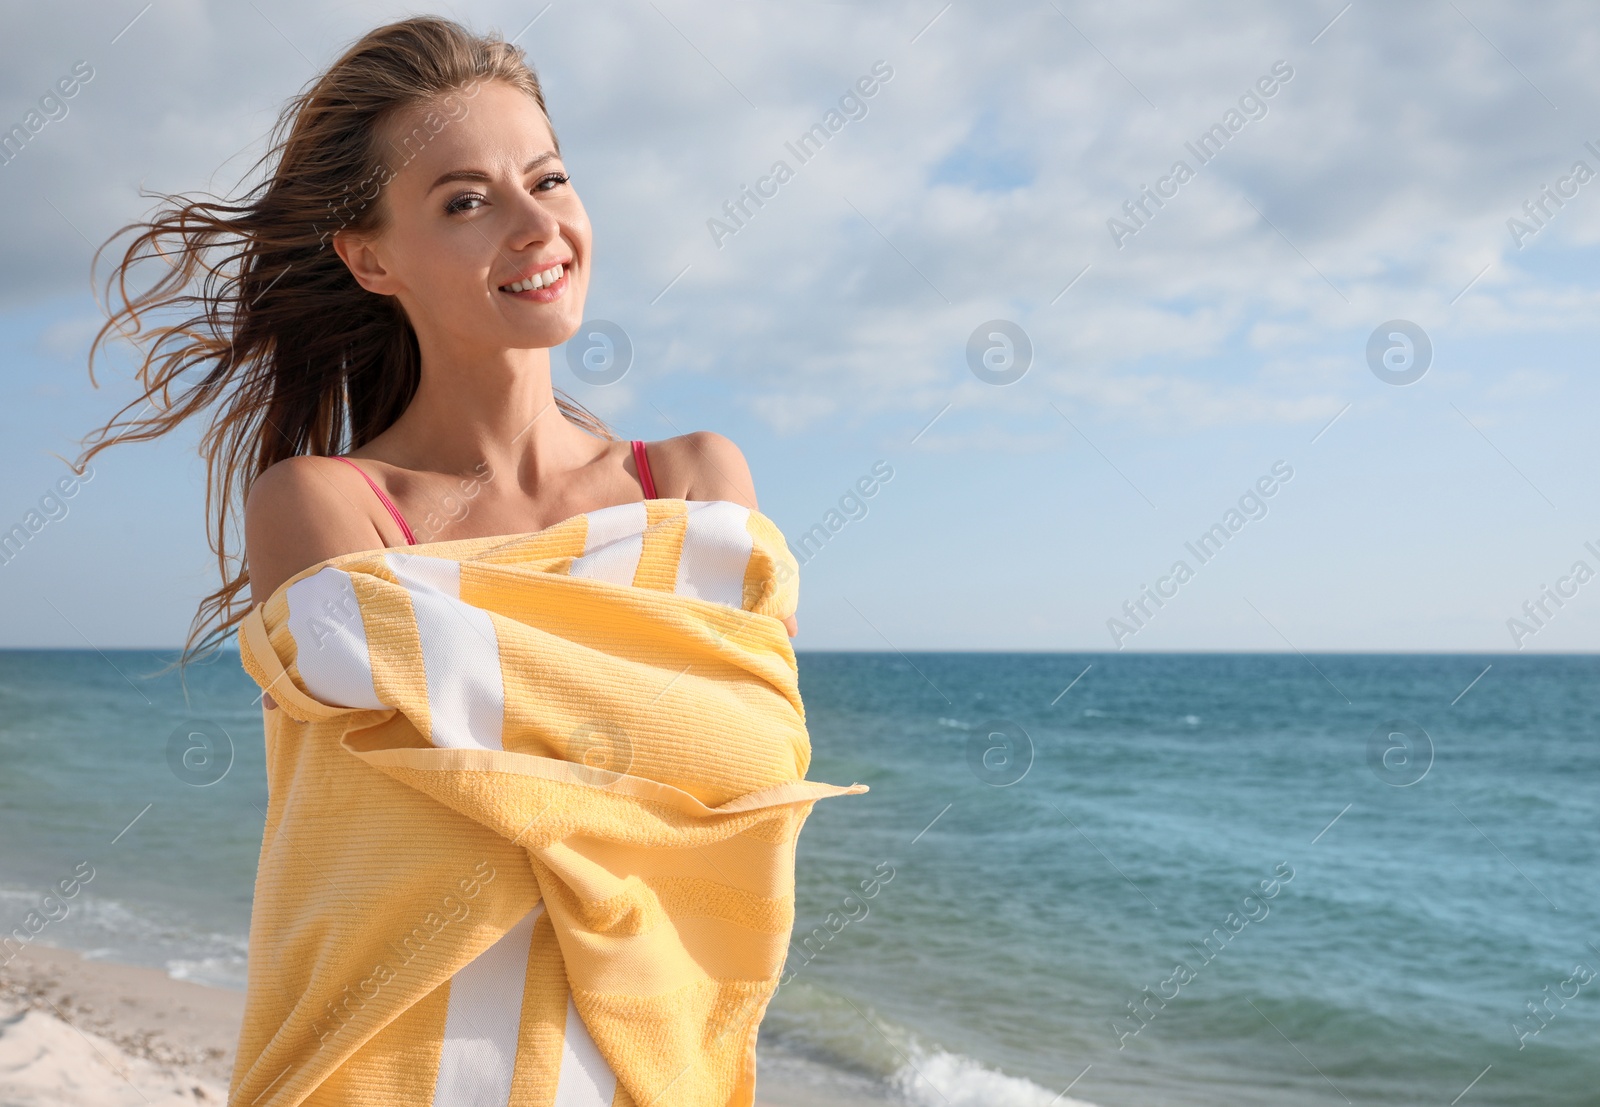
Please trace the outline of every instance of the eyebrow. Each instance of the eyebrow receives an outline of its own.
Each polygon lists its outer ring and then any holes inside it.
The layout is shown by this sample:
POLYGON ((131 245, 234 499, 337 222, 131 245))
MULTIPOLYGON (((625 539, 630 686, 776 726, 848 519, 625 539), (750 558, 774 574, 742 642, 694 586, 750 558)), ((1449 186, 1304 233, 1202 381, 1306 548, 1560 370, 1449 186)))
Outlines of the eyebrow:
MULTIPOLYGON (((447 183, 462 180, 467 180, 488 182, 492 179, 487 172, 471 168, 450 171, 443 174, 429 186, 428 193, 447 183)), ((529 161, 521 170, 525 176, 547 162, 561 157, 556 151, 547 151, 529 161)))

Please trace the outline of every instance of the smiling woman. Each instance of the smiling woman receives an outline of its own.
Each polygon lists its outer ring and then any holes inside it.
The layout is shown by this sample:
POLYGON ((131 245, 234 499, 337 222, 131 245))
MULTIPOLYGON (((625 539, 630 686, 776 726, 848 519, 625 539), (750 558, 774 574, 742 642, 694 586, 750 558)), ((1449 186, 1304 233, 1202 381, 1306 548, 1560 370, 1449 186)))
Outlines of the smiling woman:
POLYGON ((250 934, 248 997, 230 1099, 259 1104, 518 1104, 753 1103, 756 1029, 777 986, 792 920, 794 839, 817 798, 859 791, 804 780, 811 755, 792 648, 797 566, 777 527, 758 511, 749 467, 733 442, 707 431, 651 442, 624 439, 552 386, 550 352, 580 330, 593 257, 593 232, 550 123, 539 83, 517 47, 434 17, 382 26, 358 41, 283 112, 261 184, 237 204, 175 198, 139 231, 110 281, 123 298, 90 352, 113 331, 144 340, 143 392, 91 438, 80 464, 118 441, 157 438, 204 411, 210 533, 224 581, 197 613, 184 659, 237 631, 242 664, 262 687, 270 794, 250 934), (153 256, 165 263, 155 287, 129 299, 126 276, 153 256), (198 307, 197 317, 141 335, 140 318, 171 307, 198 307), (242 497, 245 556, 231 550, 242 497))
MULTIPOLYGON (((643 482, 630 444, 552 385, 549 350, 571 338, 582 322, 592 256, 592 228, 563 160, 537 78, 517 48, 441 19, 414 19, 372 31, 287 106, 274 133, 261 182, 236 203, 169 196, 151 221, 122 228, 136 235, 107 281, 108 300, 122 298, 90 348, 122 334, 144 347, 140 393, 89 438, 80 466, 114 443, 158 438, 192 417, 212 412, 201 449, 208 462, 208 530, 222 581, 196 613, 185 657, 210 652, 291 573, 335 554, 404 543, 404 532, 381 498, 414 520, 486 468, 497 476, 476 495, 471 514, 431 533, 438 540, 536 530, 587 509, 638 499, 643 482), (154 285, 130 298, 127 279, 142 262, 161 259, 154 285), (196 312, 187 320, 142 331, 141 321, 165 310, 196 312), (239 502, 247 499, 244 559, 235 551, 239 502), (361 468, 332 460, 347 453, 361 468)), ((702 431, 650 443, 643 456, 663 497, 757 505, 748 467, 738 447, 718 433, 702 431)))

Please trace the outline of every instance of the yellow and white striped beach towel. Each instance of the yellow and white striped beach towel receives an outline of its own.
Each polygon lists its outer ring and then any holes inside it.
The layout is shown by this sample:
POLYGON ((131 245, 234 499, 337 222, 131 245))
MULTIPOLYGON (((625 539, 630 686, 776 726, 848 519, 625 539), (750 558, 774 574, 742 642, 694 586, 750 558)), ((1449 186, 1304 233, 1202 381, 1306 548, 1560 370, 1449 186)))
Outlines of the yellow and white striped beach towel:
POLYGON ((727 501, 660 499, 596 510, 535 533, 347 554, 300 572, 248 615, 239 632, 243 665, 279 706, 265 712, 269 800, 252 913, 246 1008, 229 1100, 240 1107, 334 1104, 362 1107, 743 1107, 754 1102, 756 1029, 777 986, 792 927, 795 840, 816 799, 868 790, 804 780, 811 754, 793 653, 781 619, 796 610, 797 566, 779 531, 764 515, 727 501))

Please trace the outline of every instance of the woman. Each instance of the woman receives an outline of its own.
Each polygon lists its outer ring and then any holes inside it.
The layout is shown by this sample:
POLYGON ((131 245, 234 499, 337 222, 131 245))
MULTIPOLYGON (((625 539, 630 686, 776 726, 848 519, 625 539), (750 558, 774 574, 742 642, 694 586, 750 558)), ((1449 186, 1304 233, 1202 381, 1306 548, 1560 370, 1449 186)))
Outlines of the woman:
POLYGON ((815 798, 857 791, 803 780, 810 754, 793 666, 794 562, 775 527, 758 513, 749 470, 735 444, 709 431, 631 445, 552 388, 549 351, 578 332, 593 258, 590 224, 565 169, 537 80, 514 47, 440 19, 416 17, 365 35, 285 111, 266 180, 244 204, 178 203, 145 227, 119 269, 125 274, 147 245, 172 268, 155 289, 116 312, 100 335, 152 307, 198 302, 201 318, 158 330, 142 376, 154 415, 110 422, 83 460, 121 438, 154 438, 211 405, 209 524, 225 580, 197 614, 187 653, 237 630, 244 666, 263 686, 270 799, 251 928, 249 994, 232 1095, 244 1103, 751 1103, 755 1028, 775 987, 792 922, 793 841, 815 798), (244 559, 230 575, 232 503, 246 489, 244 559), (199 361, 207 372, 173 401, 180 375, 199 361), (220 244, 236 250, 221 266, 201 259, 220 244), (205 292, 181 294, 203 269, 205 292))
MULTIPOLYGON (((291 130, 261 161, 279 160, 254 203, 170 202, 134 241, 107 286, 155 255, 172 270, 107 320, 93 348, 153 307, 198 306, 202 313, 184 325, 157 328, 140 376, 146 390, 94 436, 80 464, 116 442, 155 438, 214 404, 221 408, 202 444, 209 465, 209 529, 225 583, 204 600, 187 651, 194 655, 222 641, 243 615, 242 590, 258 603, 293 572, 337 553, 405 543, 403 530, 362 476, 367 473, 407 520, 423 520, 462 498, 462 481, 475 490, 470 511, 426 536, 439 539, 534 530, 584 509, 636 499, 644 484, 632 450, 590 413, 552 388, 549 349, 572 338, 581 323, 592 261, 591 225, 563 164, 537 79, 516 48, 476 39, 444 20, 416 19, 373 31, 286 109, 276 131, 291 130), (200 296, 181 292, 203 270, 202 251, 223 248, 244 264, 238 278, 224 283, 214 271, 200 296), (556 284, 532 292, 508 293, 502 286, 553 261, 570 267, 556 284), (247 489, 245 569, 228 549, 235 501, 247 489), (199 385, 170 395, 196 363, 209 368, 199 385), (437 177, 466 168, 490 172, 437 185, 437 177), (360 469, 332 459, 348 440, 360 469)), ((643 454, 659 495, 757 505, 748 467, 735 444, 710 431, 650 442, 643 454)))
MULTIPOLYGON (((405 544, 401 520, 422 518, 459 495, 461 482, 477 483, 469 511, 431 535, 439 540, 537 530, 583 511, 635 499, 652 473, 657 496, 757 504, 748 467, 738 447, 719 434, 699 432, 650 443, 640 456, 647 467, 641 472, 627 441, 600 440, 554 405, 549 350, 571 338, 580 327, 592 258, 591 225, 565 170, 536 87, 492 79, 461 95, 465 110, 446 122, 392 178, 355 224, 333 232, 331 246, 357 286, 396 305, 416 334, 419 384, 408 405, 387 428, 360 443, 350 456, 370 463, 358 469, 326 457, 294 456, 272 464, 253 484, 246 510, 246 541, 252 599, 262 601, 290 575, 307 566, 348 551, 405 544), (513 291, 536 278, 545 281, 537 290, 513 291), (485 469, 496 477, 476 482, 485 469)), ((377 124, 379 147, 399 149, 408 136, 426 133, 423 104, 377 124)))

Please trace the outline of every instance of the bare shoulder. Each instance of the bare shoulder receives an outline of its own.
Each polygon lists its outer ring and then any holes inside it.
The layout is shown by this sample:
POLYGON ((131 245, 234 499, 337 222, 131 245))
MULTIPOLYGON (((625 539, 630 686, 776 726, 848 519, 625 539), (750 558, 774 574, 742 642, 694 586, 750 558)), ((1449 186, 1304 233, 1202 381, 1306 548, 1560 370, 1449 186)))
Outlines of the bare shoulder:
POLYGON ((752 474, 743 453, 735 443, 717 432, 702 430, 648 444, 652 470, 659 495, 668 497, 698 500, 728 500, 756 509, 757 503, 752 474))
POLYGON ((298 572, 328 558, 384 545, 368 501, 375 498, 358 471, 328 457, 297 456, 277 462, 260 475, 248 490, 244 511, 246 560, 253 602, 264 601, 283 583, 298 572))
MULTIPOLYGON (((712 431, 697 431, 670 439, 647 443, 658 494, 665 497, 698 500, 724 500, 742 504, 753 510, 758 510, 752 475, 742 451, 727 437, 712 431)), ((795 637, 798 629, 795 614, 781 619, 789 636, 795 637)))

